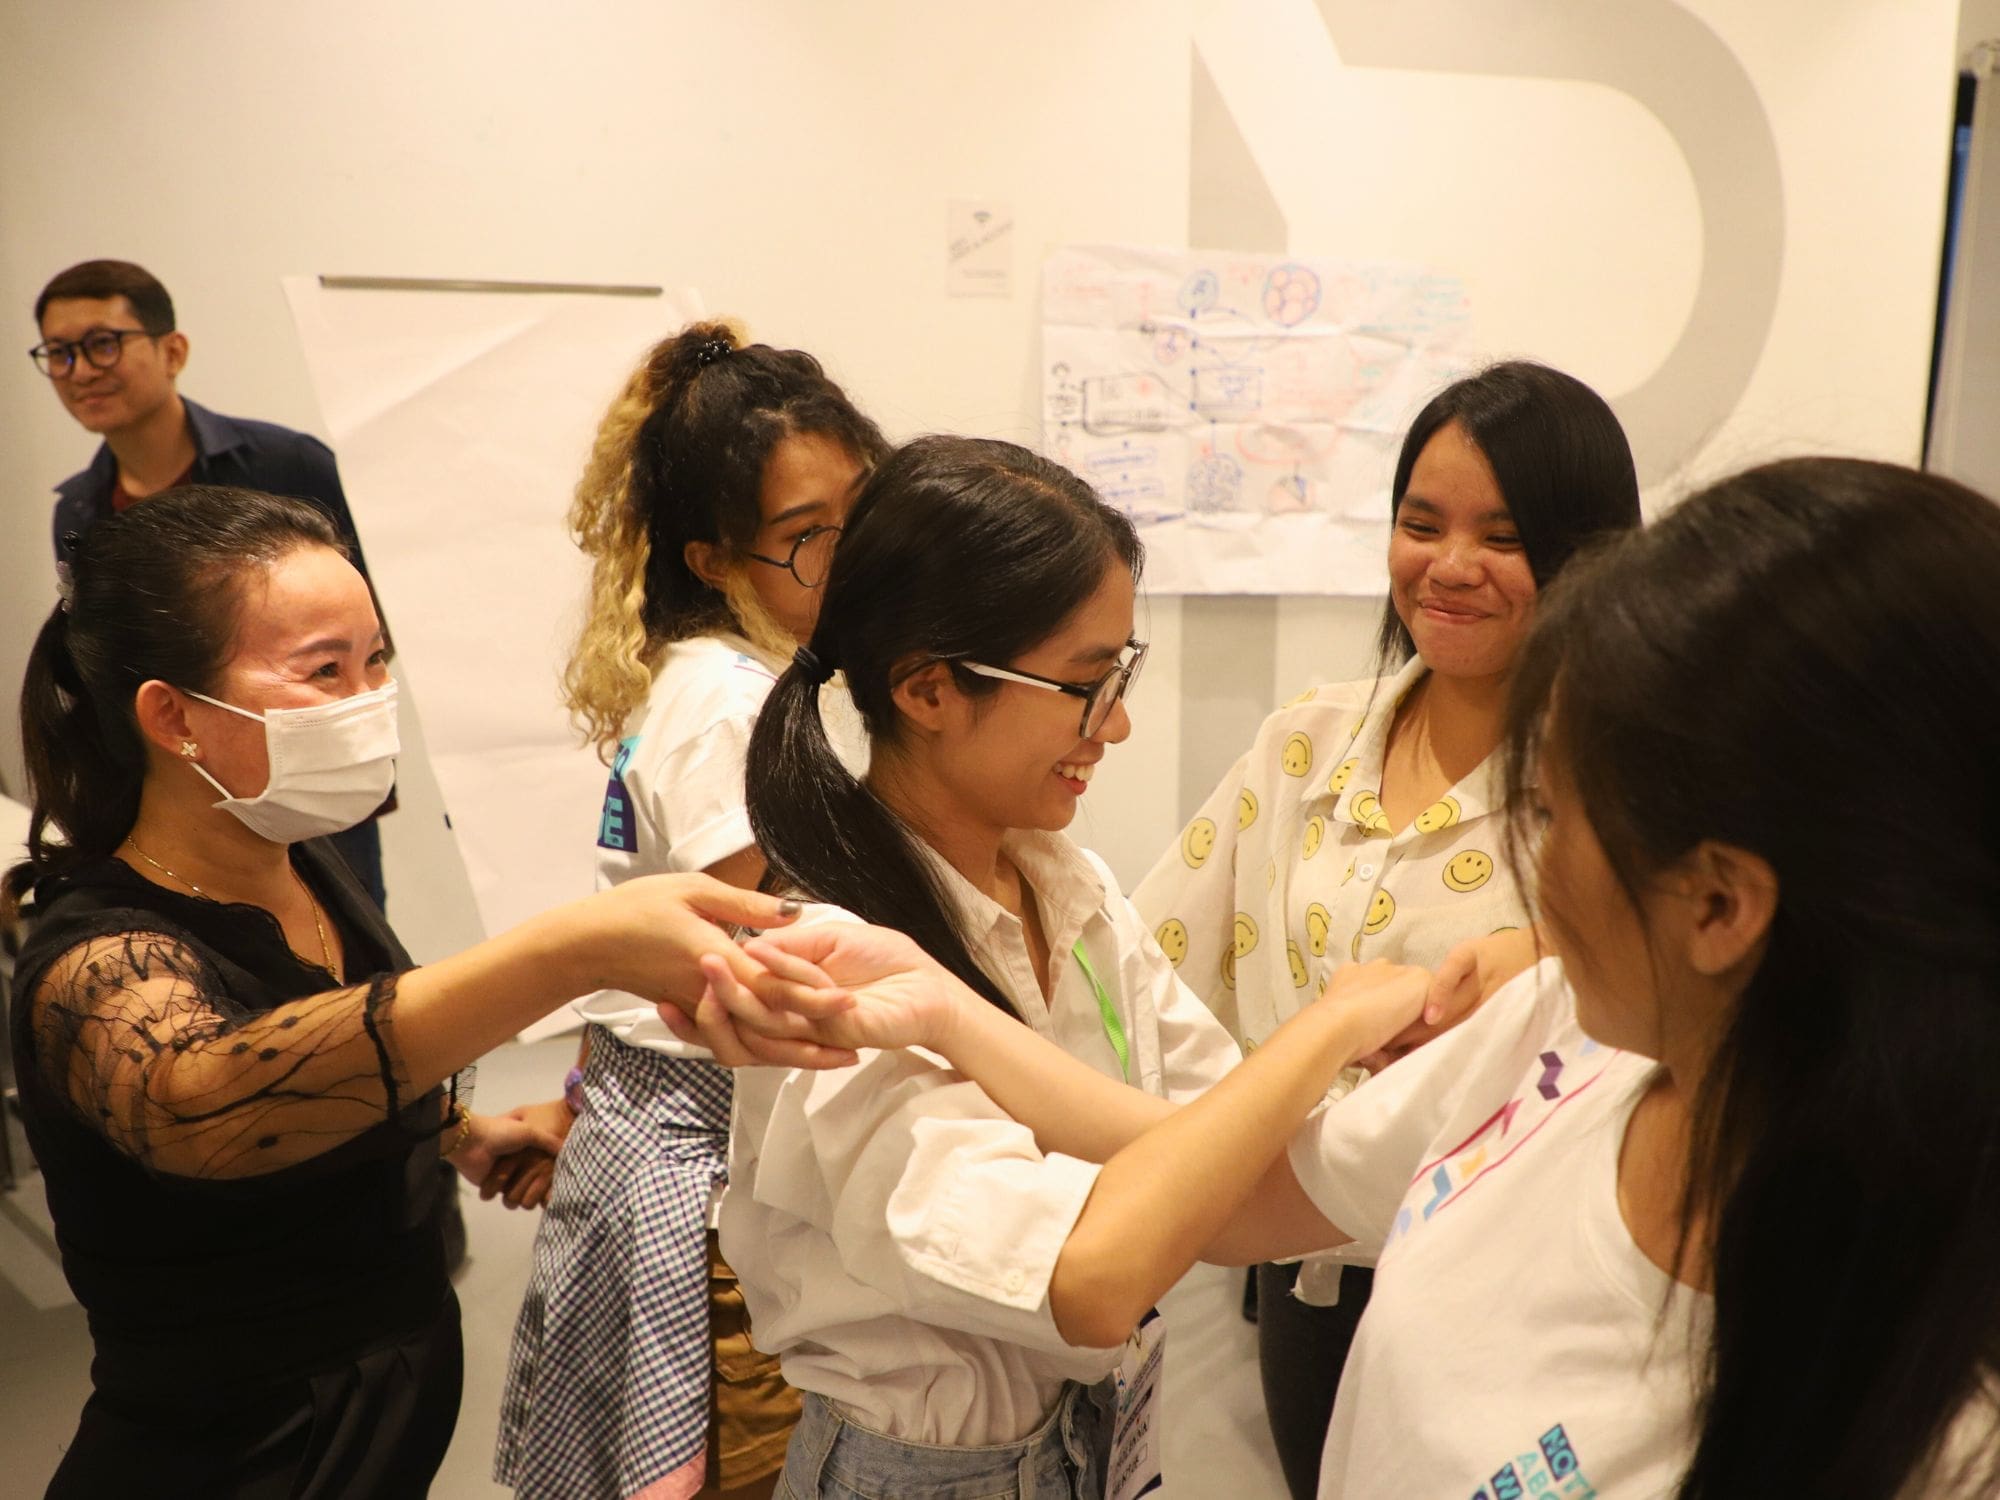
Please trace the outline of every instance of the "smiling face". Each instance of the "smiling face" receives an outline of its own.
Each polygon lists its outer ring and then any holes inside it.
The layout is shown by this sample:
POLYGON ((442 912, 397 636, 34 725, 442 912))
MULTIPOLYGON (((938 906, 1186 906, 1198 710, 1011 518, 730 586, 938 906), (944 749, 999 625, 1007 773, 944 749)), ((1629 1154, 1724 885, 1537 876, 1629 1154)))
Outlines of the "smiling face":
MULTIPOLYGON (((99 370, 78 352, 68 373, 49 380, 66 410, 87 430, 104 436, 141 424, 174 397, 174 380, 185 363, 188 340, 177 331, 156 337, 142 334, 123 339, 118 360, 108 369, 99 370)), ((137 331, 142 325, 126 296, 104 298, 63 298, 49 302, 40 324, 42 340, 74 342, 95 330, 137 331)))
MULTIPOLYGON (((1080 736, 1084 704, 1081 698, 1033 684, 999 681, 991 691, 967 696, 947 677, 940 727, 921 746, 927 777, 935 781, 940 796, 926 799, 934 810, 994 832, 1016 829, 1059 830, 1069 825, 1107 748, 1129 736, 1131 724, 1122 698, 1093 738, 1080 736)), ((1135 587, 1129 568, 1111 559, 1095 591, 1046 638, 1010 661, 990 665, 1085 688, 1097 681, 1121 658, 1134 632, 1135 587)))
MULTIPOLYGON (((350 563, 329 547, 297 547, 245 582, 232 653, 207 695, 251 713, 320 705, 384 686, 389 677, 384 641, 366 582, 350 563)), ((257 797, 270 781, 264 725, 184 694, 186 721, 201 750, 201 764, 237 797, 257 797)))
POLYGON ((1489 462, 1456 420, 1435 432, 1416 458, 1392 531, 1388 560, 1391 600, 1425 665, 1442 676, 1474 678, 1501 676, 1509 672, 1533 617, 1536 588, 1529 562, 1489 462))

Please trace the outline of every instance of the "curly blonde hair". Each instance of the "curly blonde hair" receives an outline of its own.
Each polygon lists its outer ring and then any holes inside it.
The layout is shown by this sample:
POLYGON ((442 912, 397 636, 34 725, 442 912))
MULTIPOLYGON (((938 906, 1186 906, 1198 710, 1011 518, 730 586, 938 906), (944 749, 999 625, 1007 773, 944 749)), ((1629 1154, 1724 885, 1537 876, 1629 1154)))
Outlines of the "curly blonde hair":
POLYGON ((757 529, 762 467, 778 440, 798 432, 822 433, 846 445, 866 467, 886 454, 888 443, 808 354, 743 343, 741 330, 729 320, 695 322, 657 344, 630 376, 601 420, 567 519, 571 535, 593 563, 585 619, 562 675, 562 697, 576 727, 608 765, 633 713, 644 703, 667 644, 713 630, 733 629, 783 660, 795 644, 760 605, 739 561, 716 589, 694 575, 684 560, 687 542, 721 543, 733 555, 746 552, 757 529))

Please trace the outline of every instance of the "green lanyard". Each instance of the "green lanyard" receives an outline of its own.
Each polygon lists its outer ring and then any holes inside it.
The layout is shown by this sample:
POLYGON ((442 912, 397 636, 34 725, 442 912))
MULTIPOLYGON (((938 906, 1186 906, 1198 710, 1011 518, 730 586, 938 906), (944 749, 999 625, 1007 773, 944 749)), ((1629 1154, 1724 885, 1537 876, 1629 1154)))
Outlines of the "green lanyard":
POLYGON ((1094 991, 1097 1001, 1105 1034, 1119 1062, 1124 1080, 1130 1084, 1129 1046, 1121 1020, 1103 985, 1099 980, 1079 939, 1073 950, 1074 956, 1094 991))

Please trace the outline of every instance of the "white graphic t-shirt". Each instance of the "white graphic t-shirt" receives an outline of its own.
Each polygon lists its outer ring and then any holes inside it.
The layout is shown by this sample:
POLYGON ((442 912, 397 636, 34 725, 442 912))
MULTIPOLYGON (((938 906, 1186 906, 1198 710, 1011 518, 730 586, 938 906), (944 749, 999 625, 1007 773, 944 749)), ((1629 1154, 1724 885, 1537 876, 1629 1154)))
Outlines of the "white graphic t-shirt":
POLYGON ((1632 1498, 1672 1495, 1692 1451, 1696 1358, 1712 1320, 1712 1299, 1668 1278, 1635 1245, 1618 1209, 1616 1169, 1626 1125, 1656 1066, 1648 1059, 1604 1047, 1583 1034, 1559 962, 1547 960, 1503 989, 1464 1025, 1398 1063, 1307 1122, 1289 1152, 1302 1187, 1331 1222, 1358 1241, 1347 1253, 1380 1257, 1373 1295, 1342 1379, 1321 1471, 1322 1499, 1509 1500, 1529 1496, 1632 1498))

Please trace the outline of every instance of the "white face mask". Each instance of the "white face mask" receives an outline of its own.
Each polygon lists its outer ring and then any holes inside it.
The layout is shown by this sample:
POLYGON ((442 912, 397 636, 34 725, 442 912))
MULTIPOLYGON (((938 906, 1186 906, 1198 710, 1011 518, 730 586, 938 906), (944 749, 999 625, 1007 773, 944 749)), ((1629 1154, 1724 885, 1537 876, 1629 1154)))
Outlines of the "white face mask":
POLYGON ((261 836, 281 845, 340 832, 361 823, 381 805, 393 788, 399 744, 396 720, 397 685, 392 679, 382 687, 325 704, 269 710, 260 715, 196 692, 189 695, 264 724, 270 778, 264 791, 254 798, 235 797, 198 763, 192 767, 223 795, 217 804, 261 836))

